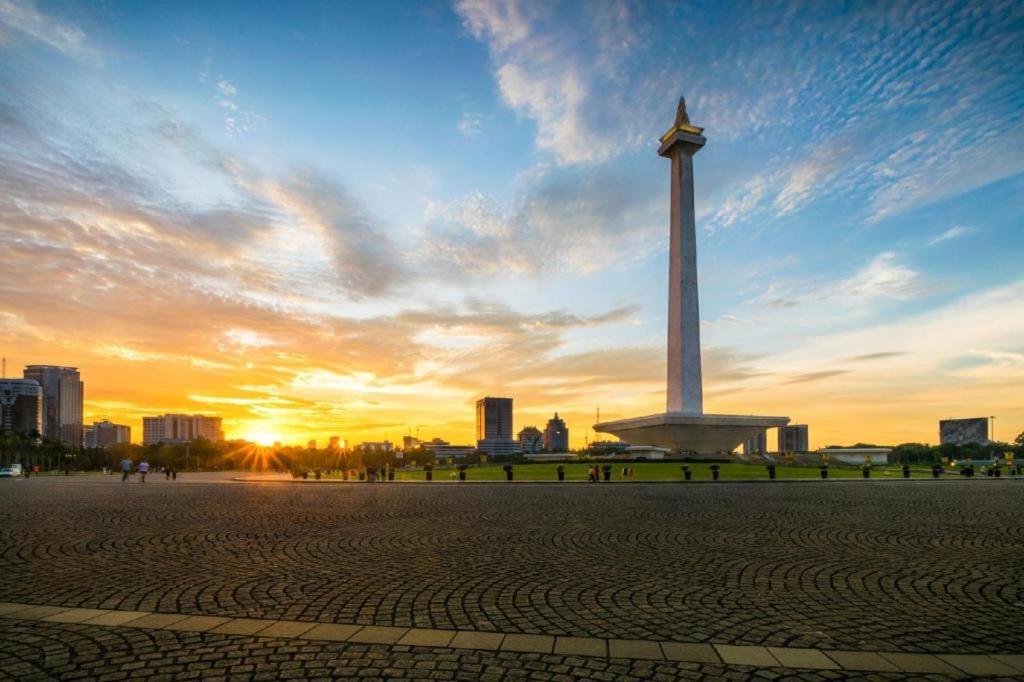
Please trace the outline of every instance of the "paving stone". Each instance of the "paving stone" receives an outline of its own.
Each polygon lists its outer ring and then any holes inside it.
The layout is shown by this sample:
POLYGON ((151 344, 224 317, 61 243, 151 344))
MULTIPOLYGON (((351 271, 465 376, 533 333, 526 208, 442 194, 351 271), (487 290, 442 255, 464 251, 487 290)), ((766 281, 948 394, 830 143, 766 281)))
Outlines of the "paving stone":
POLYGON ((1021 673, 1024 673, 1024 655, 1008 655, 992 654, 991 657, 1017 670, 1021 673))
POLYGON ((88 620, 84 624, 106 626, 117 626, 125 624, 151 614, 143 611, 115 611, 111 610, 88 620))
POLYGON ((487 650, 498 650, 505 635, 501 633, 465 631, 459 631, 452 640, 449 646, 456 648, 487 650))
POLYGON ((659 660, 663 660, 664 656, 658 642, 653 641, 629 639, 608 639, 609 658, 625 658, 659 660))
POLYGON ((766 647, 773 657, 785 668, 804 668, 824 670, 831 669, 840 669, 841 666, 821 652, 813 649, 799 648, 766 647))
POLYGON ((385 644, 394 644, 400 640, 410 629, 408 628, 377 626, 364 626, 347 639, 351 642, 385 644))
MULTIPOLYGON (((360 630, 362 626, 347 624, 331 624, 317 624, 306 632, 300 636, 304 639, 311 639, 337 641, 346 641, 353 635, 360 630)), ((268 636, 265 630, 263 635, 268 636)))
POLYGON ((554 653, 562 655, 606 657, 608 654, 607 647, 607 643, 604 639, 596 638, 570 637, 560 636, 556 638, 554 646, 554 653))
POLYGON ((824 653, 841 665, 843 669, 864 672, 899 672, 900 668, 877 653, 865 651, 850 651, 826 650, 824 653))
POLYGON ((18 612, 16 611, 24 610, 31 607, 31 605, 27 604, 8 602, 0 602, 0 617, 4 617, 4 614, 18 612))
POLYGON ((50 616, 69 610, 69 607, 63 607, 40 605, 36 605, 28 608, 10 612, 3 617, 7 618, 21 620, 41 620, 50 616))
POLYGON ((211 632, 222 634, 241 635, 252 635, 257 633, 271 625, 274 621, 258 619, 240 618, 234 618, 212 629, 211 632))
POLYGON ((990 656, 984 655, 972 655, 938 654, 939 658, 970 675, 977 676, 1014 676, 1020 673, 1017 669, 990 656))
POLYGON ((161 629, 185 619, 187 616, 183 614, 153 613, 142 617, 122 623, 122 625, 134 628, 161 629))
POLYGON ((711 645, 699 643, 661 642, 660 645, 667 660, 674 661, 702 663, 720 663, 721 661, 715 650, 711 645))
POLYGON ((415 628, 408 631, 397 643, 400 645, 432 647, 447 647, 454 637, 456 633, 455 631, 415 628))
POLYGON ((930 673, 946 675, 959 675, 959 670, 951 666, 935 656, 930 654, 885 652, 878 652, 882 657, 888 660, 905 672, 926 674, 930 673))
POLYGON ((301 621, 274 621, 259 633, 259 637, 296 638, 302 636, 316 626, 316 623, 301 621))
POLYGON ((167 629, 172 630, 192 632, 205 632, 211 630, 228 622, 231 619, 226 617, 206 616, 190 616, 166 626, 167 629))
POLYGON ((779 663, 766 648, 758 646, 716 645, 714 647, 723 661, 729 664, 747 665, 761 667, 778 667, 779 663))
POLYGON ((541 653, 551 653, 554 643, 554 637, 550 636, 529 634, 519 634, 511 633, 506 635, 501 645, 501 650, 506 651, 541 653))
POLYGON ((72 608, 44 618, 42 620, 50 622, 69 623, 79 623, 104 614, 109 611, 98 609, 72 608))

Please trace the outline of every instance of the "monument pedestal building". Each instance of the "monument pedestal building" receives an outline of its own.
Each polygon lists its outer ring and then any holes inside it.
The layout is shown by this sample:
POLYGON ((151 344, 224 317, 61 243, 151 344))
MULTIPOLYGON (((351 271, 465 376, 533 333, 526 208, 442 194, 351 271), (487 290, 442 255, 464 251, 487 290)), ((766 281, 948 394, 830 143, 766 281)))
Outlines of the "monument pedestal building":
POLYGON ((696 253, 696 239, 692 158, 706 143, 702 128, 691 125, 684 101, 681 97, 674 125, 660 139, 659 155, 671 160, 668 345, 667 382, 667 404, 665 413, 595 424, 595 431, 613 434, 629 442, 701 454, 728 453, 747 440, 756 437, 767 429, 787 425, 789 417, 707 414, 703 412, 700 346, 700 326, 696 253))

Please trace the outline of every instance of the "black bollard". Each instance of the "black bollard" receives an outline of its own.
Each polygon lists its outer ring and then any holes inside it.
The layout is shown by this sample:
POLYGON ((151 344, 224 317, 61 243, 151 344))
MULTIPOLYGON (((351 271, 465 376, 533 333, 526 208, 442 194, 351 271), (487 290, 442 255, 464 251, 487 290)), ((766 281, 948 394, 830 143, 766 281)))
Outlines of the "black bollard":
POLYGON ((820 475, 821 479, 827 479, 828 477, 828 465, 820 465, 819 467, 820 471, 820 475))
POLYGON ((318 468, 315 472, 315 480, 321 480, 321 472, 318 468))
POLYGON ((388 473, 387 480, 390 481, 394 481, 395 479, 395 472, 394 468, 390 468, 388 469, 388 473))
POLYGON ((994 475, 997 479, 1001 477, 1001 468, 995 466, 994 471, 994 475))
POLYGON ((308 470, 303 470, 302 472, 302 476, 303 480, 307 480, 308 478, 309 473, 308 470))
POLYGON ((433 472, 432 469, 426 469, 425 472, 425 476, 427 482, 432 481, 433 472))
POLYGON ((564 481, 564 476, 565 474, 563 465, 559 465, 556 470, 557 480, 560 481, 564 481))
POLYGON ((776 464, 768 464, 766 466, 768 473, 769 480, 776 480, 776 464))
POLYGON ((710 468, 712 474, 713 480, 719 480, 719 465, 714 464, 710 466, 710 468))
POLYGON ((349 472, 347 469, 342 472, 343 481, 348 481, 349 479, 349 472))
POLYGON ((510 465, 504 465, 503 468, 506 474, 506 481, 513 481, 513 467, 510 465))
POLYGON ((360 481, 364 481, 366 477, 366 475, 364 471, 359 471, 358 474, 358 480, 360 481))
POLYGON ((942 472, 942 466, 938 464, 933 464, 932 469, 933 478, 939 478, 942 472))
POLYGON ((692 478, 692 473, 688 465, 683 465, 681 468, 683 472, 685 481, 690 481, 692 478))
POLYGON ((865 464, 862 468, 862 475, 864 479, 870 478, 870 466, 865 464))
POLYGON ((909 479, 910 477, 910 469, 909 465, 905 464, 904 464, 902 468, 903 478, 905 479, 909 479))
POLYGON ((467 478, 466 468, 467 469, 466 465, 459 465, 459 480, 464 482, 467 478))
POLYGON ((612 466, 607 464, 602 467, 603 477, 606 482, 611 480, 612 466))

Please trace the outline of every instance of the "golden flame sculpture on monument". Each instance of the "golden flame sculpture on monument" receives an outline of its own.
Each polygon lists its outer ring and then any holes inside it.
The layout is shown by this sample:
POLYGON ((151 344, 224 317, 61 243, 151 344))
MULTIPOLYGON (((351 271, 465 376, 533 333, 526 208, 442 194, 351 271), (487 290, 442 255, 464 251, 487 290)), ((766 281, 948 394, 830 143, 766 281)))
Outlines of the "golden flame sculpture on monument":
POLYGON ((679 99, 674 125, 660 138, 659 155, 671 160, 670 188, 669 309, 668 319, 667 408, 665 413, 594 424, 595 431, 615 435, 632 444, 699 454, 729 453, 746 440, 756 437, 767 429, 787 425, 789 417, 707 414, 703 412, 694 200, 692 157, 705 145, 704 129, 690 124, 684 97, 679 99))

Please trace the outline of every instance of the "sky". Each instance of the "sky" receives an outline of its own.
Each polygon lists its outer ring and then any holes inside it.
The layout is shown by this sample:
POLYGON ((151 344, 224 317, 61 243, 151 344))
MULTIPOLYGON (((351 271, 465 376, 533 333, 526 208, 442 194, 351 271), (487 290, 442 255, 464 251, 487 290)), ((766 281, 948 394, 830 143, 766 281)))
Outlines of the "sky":
POLYGON ((706 413, 782 415, 810 426, 810 444, 937 442, 939 418, 995 416, 995 437, 1008 441, 1024 430, 1024 11, 1021 2, 482 2, 44 2, 0 0, 0 346, 11 377, 25 364, 77 365, 85 383, 85 419, 127 423, 140 440, 142 415, 178 412, 221 415, 228 437, 296 443, 338 435, 351 443, 412 435, 468 444, 474 434, 474 400, 488 394, 515 398, 515 430, 562 415, 575 448, 595 438, 594 420, 664 412, 669 164, 655 153, 682 94, 708 141, 694 161, 706 413))

